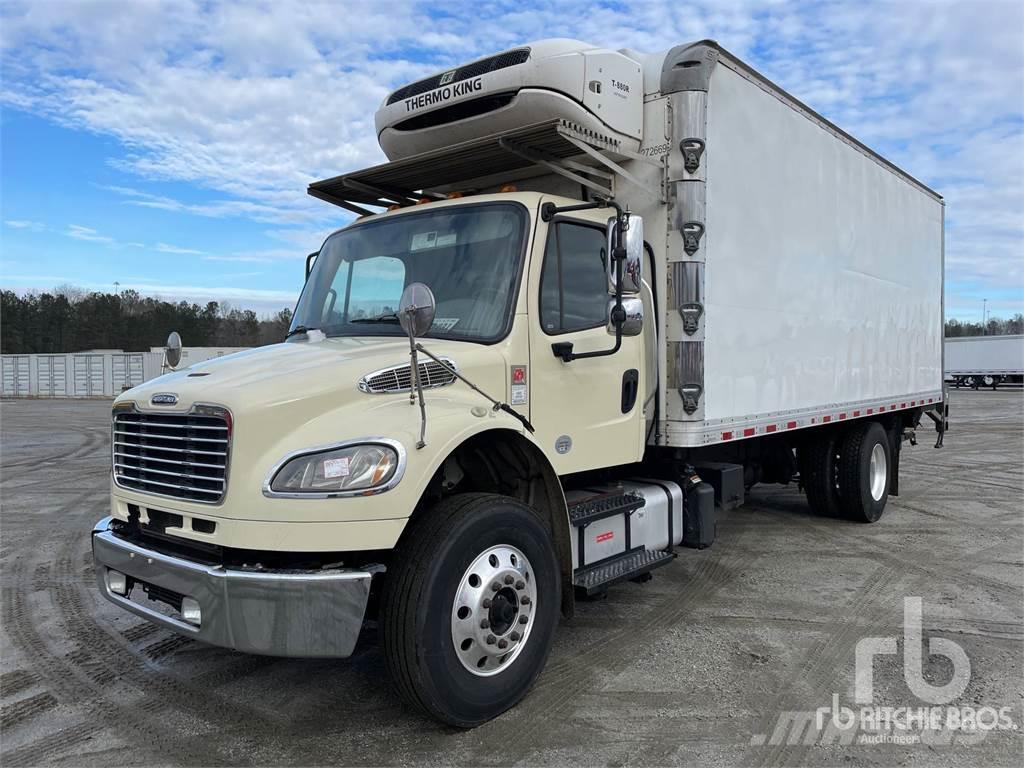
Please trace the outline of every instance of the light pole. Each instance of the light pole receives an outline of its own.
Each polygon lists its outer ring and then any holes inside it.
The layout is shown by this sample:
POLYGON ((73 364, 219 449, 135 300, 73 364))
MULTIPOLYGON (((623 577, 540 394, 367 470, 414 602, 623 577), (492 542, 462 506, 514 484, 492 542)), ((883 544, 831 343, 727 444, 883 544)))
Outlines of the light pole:
POLYGON ((982 326, 983 335, 987 335, 987 299, 983 299, 983 328, 982 326))

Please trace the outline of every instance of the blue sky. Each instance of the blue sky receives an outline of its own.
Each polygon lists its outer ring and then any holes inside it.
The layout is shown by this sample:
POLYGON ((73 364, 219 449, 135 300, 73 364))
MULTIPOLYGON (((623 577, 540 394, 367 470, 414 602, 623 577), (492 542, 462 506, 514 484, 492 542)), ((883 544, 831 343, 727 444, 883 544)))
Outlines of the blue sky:
POLYGON ((1024 4, 1017 2, 740 2, 718 1, 618 3, 587 1, 490 3, 336 2, 117 2, 8 0, 0 5, 0 286, 17 290, 47 290, 64 283, 101 291, 128 287, 172 300, 224 301, 265 314, 293 304, 302 281, 303 257, 350 216, 304 194, 309 181, 382 161, 373 130, 373 113, 392 87, 481 55, 543 37, 572 37, 608 47, 655 51, 710 36, 754 65, 780 85, 943 194, 947 200, 947 315, 980 319, 982 298, 996 316, 1024 311, 1024 4))

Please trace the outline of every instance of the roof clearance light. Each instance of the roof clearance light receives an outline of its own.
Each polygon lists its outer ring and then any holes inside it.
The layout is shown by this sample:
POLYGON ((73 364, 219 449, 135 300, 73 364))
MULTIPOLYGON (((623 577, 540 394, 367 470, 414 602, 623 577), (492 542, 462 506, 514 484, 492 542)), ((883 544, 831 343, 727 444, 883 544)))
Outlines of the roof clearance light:
POLYGON ((387 211, 389 212, 397 210, 399 210, 402 206, 398 204, 392 204, 387 207, 387 211))
POLYGON ((432 202, 431 198, 423 197, 418 199, 416 204, 419 205, 428 203, 432 202))
POLYGON ((464 193, 460 191, 453 191, 446 194, 447 199, 456 199, 464 197, 464 193))
POLYGON ((502 193, 512 193, 518 191, 516 185, 512 184, 505 184, 500 187, 499 192, 502 193))

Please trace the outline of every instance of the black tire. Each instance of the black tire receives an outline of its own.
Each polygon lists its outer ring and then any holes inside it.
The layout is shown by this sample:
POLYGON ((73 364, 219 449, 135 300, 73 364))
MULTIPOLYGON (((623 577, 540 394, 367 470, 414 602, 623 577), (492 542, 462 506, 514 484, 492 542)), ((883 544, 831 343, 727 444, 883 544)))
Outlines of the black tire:
POLYGON ((837 480, 837 460, 838 447, 837 436, 831 431, 809 437, 799 451, 801 479, 809 506, 815 514, 826 517, 841 517, 841 510, 837 480))
POLYGON ((892 459, 890 443, 885 429, 877 422, 872 421, 852 426, 844 437, 840 451, 839 473, 840 501, 843 516, 854 521, 868 523, 876 522, 884 513, 892 477, 892 459), (881 452, 875 456, 884 458, 884 481, 880 481, 880 490, 876 487, 873 493, 872 482, 878 473, 872 473, 872 456, 878 446, 881 452))
POLYGON ((494 494, 470 493, 443 500, 410 525, 395 550, 382 598, 380 631, 387 669, 401 697, 411 706, 444 723, 463 728, 478 726, 512 707, 524 697, 542 671, 551 648, 560 612, 560 568, 547 526, 529 507, 511 498, 494 494), (468 568, 479 555, 498 544, 518 548, 530 562, 537 595, 529 633, 523 641, 524 647, 508 666, 485 678, 468 671, 458 656, 452 636, 452 615, 456 592, 468 568))

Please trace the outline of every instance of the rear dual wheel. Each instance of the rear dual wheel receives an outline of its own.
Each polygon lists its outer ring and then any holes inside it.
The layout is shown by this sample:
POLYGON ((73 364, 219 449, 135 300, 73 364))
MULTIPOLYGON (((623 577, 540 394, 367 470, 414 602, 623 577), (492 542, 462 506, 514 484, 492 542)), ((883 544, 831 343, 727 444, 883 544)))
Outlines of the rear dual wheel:
POLYGON ((809 505, 816 514, 832 517, 840 517, 859 522, 872 523, 877 521, 884 512, 891 483, 891 446, 885 429, 877 422, 871 421, 851 426, 842 432, 827 432, 813 437, 801 450, 801 475, 809 505))

